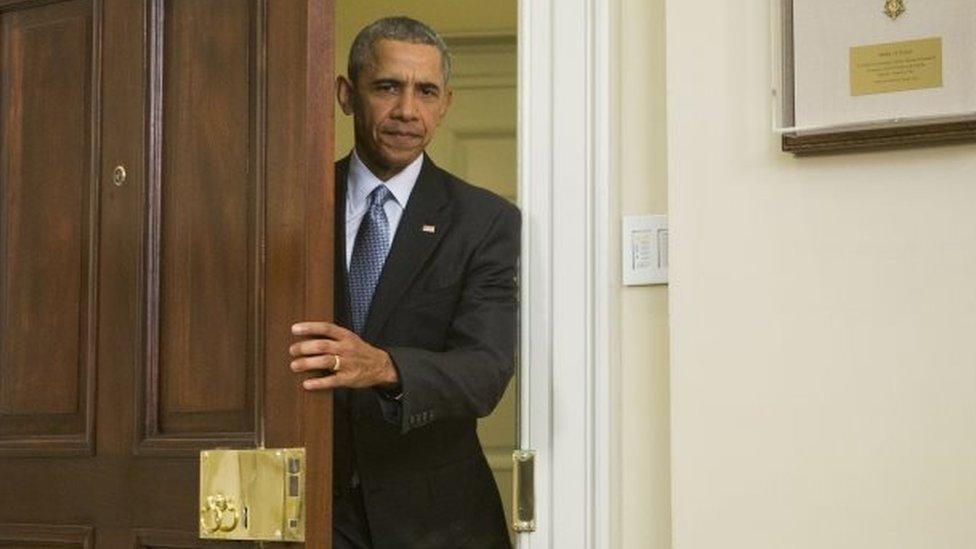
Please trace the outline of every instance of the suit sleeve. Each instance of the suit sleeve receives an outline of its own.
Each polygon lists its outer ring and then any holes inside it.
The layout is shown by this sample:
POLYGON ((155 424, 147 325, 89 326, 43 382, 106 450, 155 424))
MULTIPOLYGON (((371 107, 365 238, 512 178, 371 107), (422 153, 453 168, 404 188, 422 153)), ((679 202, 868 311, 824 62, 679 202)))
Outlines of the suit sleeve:
POLYGON ((445 350, 439 352, 409 347, 392 347, 386 349, 397 366, 403 390, 398 419, 403 433, 441 418, 484 417, 491 413, 501 398, 514 371, 517 335, 517 268, 520 240, 520 216, 517 208, 506 203, 490 223, 474 249, 464 280, 463 290, 447 335, 445 350))

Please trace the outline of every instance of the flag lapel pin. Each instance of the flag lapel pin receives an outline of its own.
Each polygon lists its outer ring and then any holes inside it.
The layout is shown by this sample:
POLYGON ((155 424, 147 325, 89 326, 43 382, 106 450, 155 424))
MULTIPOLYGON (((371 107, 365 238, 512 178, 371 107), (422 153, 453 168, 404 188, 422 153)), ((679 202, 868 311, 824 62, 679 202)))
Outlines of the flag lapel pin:
POLYGON ((422 231, 426 233, 430 233, 432 234, 436 232, 436 226, 434 225, 425 224, 422 228, 422 231))

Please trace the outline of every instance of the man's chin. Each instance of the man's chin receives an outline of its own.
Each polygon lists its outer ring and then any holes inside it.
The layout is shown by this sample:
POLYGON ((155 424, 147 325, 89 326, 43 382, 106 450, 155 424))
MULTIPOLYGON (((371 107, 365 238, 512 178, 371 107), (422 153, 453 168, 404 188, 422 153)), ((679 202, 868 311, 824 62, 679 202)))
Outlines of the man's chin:
POLYGON ((386 165, 399 171, 405 168, 413 162, 416 158, 422 154, 423 149, 414 149, 412 150, 400 150, 384 151, 383 159, 386 165))

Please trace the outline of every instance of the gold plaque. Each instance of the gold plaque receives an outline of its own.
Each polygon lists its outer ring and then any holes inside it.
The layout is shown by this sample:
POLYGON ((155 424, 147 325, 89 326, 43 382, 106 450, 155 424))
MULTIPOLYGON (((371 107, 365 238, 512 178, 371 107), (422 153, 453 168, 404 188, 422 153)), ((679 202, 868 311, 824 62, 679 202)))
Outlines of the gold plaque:
POLYGON ((938 37, 927 39, 854 47, 850 48, 850 83, 852 96, 897 92, 943 87, 942 39, 938 37))

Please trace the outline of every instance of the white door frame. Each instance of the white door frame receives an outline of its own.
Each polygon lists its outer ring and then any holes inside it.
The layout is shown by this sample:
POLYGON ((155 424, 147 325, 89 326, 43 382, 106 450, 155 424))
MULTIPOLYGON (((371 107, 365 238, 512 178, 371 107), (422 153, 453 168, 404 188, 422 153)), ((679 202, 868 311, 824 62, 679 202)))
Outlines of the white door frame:
POLYGON ((614 0, 519 0, 519 199, 523 214, 521 285, 520 447, 536 451, 535 484, 536 532, 519 536, 519 549, 610 548, 612 518, 617 508, 611 464, 618 455, 611 398, 618 353, 614 338, 619 290, 611 241, 615 200, 612 121, 616 112, 611 98, 614 0))

